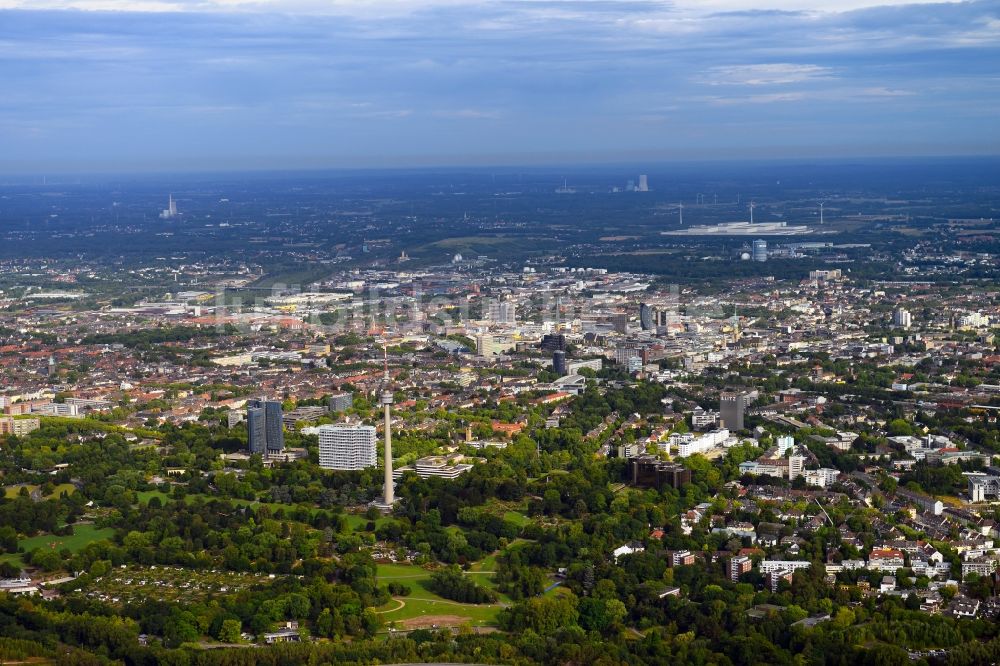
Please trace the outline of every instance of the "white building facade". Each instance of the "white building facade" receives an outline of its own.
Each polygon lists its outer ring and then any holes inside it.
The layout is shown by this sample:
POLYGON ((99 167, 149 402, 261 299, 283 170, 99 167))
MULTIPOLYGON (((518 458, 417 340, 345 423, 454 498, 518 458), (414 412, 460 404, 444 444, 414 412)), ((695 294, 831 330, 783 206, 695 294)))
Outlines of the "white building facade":
POLYGON ((319 464, 321 468, 336 470, 356 470, 377 465, 376 447, 376 428, 369 425, 338 425, 323 425, 318 428, 319 442, 319 464))

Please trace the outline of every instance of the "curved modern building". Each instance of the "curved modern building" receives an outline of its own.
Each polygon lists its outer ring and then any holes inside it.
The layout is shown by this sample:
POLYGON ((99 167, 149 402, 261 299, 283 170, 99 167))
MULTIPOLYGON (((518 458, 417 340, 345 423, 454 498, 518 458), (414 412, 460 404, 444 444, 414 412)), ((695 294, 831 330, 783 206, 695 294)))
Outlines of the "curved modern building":
POLYGON ((640 303, 640 308, 639 312, 641 329, 646 331, 655 329, 652 307, 645 303, 640 303))

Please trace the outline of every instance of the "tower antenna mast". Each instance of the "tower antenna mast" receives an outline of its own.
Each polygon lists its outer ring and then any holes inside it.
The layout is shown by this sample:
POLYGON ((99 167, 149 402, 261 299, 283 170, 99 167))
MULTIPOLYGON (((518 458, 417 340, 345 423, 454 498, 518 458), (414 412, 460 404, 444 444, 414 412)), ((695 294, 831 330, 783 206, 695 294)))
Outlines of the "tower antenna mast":
POLYGON ((384 487, 382 504, 379 508, 390 512, 395 501, 394 494, 393 469, 391 427, 391 408, 393 401, 393 394, 391 387, 387 356, 387 345, 383 339, 384 365, 384 372, 383 389, 381 395, 381 403, 384 409, 384 487))

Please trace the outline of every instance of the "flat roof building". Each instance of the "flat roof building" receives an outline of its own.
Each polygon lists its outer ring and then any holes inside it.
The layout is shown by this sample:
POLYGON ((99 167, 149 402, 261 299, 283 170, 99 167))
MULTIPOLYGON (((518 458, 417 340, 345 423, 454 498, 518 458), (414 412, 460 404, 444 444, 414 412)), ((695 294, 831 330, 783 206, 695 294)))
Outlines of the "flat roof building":
POLYGON ((357 425, 335 424, 319 426, 318 430, 319 440, 319 464, 322 469, 343 470, 356 470, 376 466, 377 462, 376 447, 376 428, 369 425, 357 425))
POLYGON ((680 464, 663 461, 651 455, 640 455, 628 459, 629 468, 632 484, 638 486, 659 488, 669 486, 677 489, 691 482, 691 471, 680 464))
POLYGON ((450 479, 454 479, 472 469, 473 465, 459 462, 465 458, 460 455, 452 456, 429 456, 416 460, 411 466, 398 467, 393 473, 394 478, 399 479, 406 471, 412 471, 422 478, 436 477, 450 479))

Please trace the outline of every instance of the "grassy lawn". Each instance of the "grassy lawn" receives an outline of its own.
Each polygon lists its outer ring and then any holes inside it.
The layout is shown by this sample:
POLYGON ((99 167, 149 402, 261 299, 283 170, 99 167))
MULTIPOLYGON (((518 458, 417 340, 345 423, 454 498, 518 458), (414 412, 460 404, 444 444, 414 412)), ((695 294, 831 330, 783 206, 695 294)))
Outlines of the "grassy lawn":
POLYGON ((533 521, 528 517, 521 513, 516 511, 506 511, 503 515, 504 520, 511 522, 522 528, 528 525, 533 521))
POLYGON ((361 514, 344 513, 348 526, 351 531, 365 531, 366 527, 369 522, 374 522, 377 528, 395 519, 390 516, 380 516, 374 521, 369 521, 367 517, 361 514))
POLYGON ((10 486, 5 488, 4 491, 5 497, 8 499, 15 499, 18 495, 20 491, 21 487, 26 487, 29 494, 39 487, 36 485, 28 485, 24 486, 10 486))
MULTIPOLYGON (((398 608, 400 602, 392 601, 378 610, 386 622, 405 620, 425 615, 451 615, 466 618, 474 624, 481 625, 494 624, 497 612, 506 604, 510 604, 510 599, 503 594, 499 594, 499 602, 495 604, 464 604, 444 599, 430 590, 428 584, 432 571, 418 566, 397 564, 378 564, 377 569, 378 583, 399 582, 410 588, 411 592, 409 596, 396 598, 404 603, 404 608, 398 608)), ((465 573, 485 588, 495 589, 491 574, 484 570, 465 573)))
POLYGON ((497 553, 491 553, 478 562, 474 563, 470 566, 470 573, 487 572, 496 570, 497 560, 497 553))
MULTIPOLYGON (((68 494, 72 494, 77 489, 70 483, 55 485, 53 492, 49 495, 45 496, 45 499, 58 498, 64 490, 68 494)), ((22 486, 12 486, 4 488, 4 494, 7 499, 15 499, 18 495, 22 486)), ((27 485, 28 492, 32 493, 40 487, 36 485, 27 485)))
MULTIPOLYGON (((493 574, 491 570, 477 572, 473 571, 466 572, 466 575, 483 587, 495 590, 496 585, 493 580, 493 574)), ((508 600, 506 596, 500 593, 501 600, 503 601, 508 600)))
MULTIPOLYGON (((93 525, 86 524, 74 526, 74 534, 69 536, 40 535, 20 540, 18 544, 26 552, 39 548, 45 548, 50 547, 57 551, 68 549, 72 552, 77 552, 93 541, 112 538, 114 530, 110 528, 98 528, 93 525)), ((0 561, 7 561, 17 565, 24 565, 20 554, 13 553, 0 557, 0 561)))
POLYGON ((153 497, 160 498, 161 504, 171 499, 167 493, 157 490, 151 490, 149 491, 141 491, 137 493, 139 503, 144 504, 148 504, 153 497))
POLYGON ((377 564, 377 570, 376 574, 380 583, 385 583, 393 581, 405 582, 411 582, 415 579, 420 579, 424 580, 429 579, 432 572, 419 566, 402 564, 377 564))
POLYGON ((47 497, 59 498, 62 492, 66 492, 68 496, 76 491, 76 487, 70 483, 63 483, 55 486, 52 494, 47 497))
POLYGON ((519 537, 510 542, 507 549, 510 550, 520 548, 528 544, 533 542, 533 540, 522 538, 519 537))
POLYGON ((386 623, 400 621, 427 616, 456 616, 468 620, 471 624, 480 626, 489 625, 495 625, 497 615, 502 608, 498 605, 480 605, 462 604, 437 598, 426 598, 422 595, 418 596, 416 594, 401 598, 404 605, 401 609, 398 602, 391 601, 379 611, 387 610, 380 616, 386 623))

